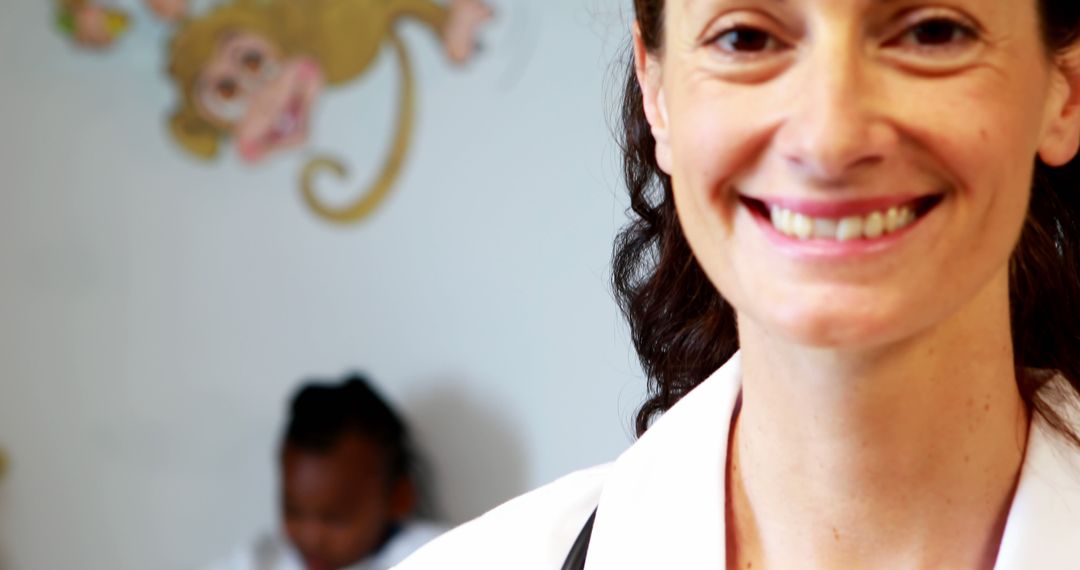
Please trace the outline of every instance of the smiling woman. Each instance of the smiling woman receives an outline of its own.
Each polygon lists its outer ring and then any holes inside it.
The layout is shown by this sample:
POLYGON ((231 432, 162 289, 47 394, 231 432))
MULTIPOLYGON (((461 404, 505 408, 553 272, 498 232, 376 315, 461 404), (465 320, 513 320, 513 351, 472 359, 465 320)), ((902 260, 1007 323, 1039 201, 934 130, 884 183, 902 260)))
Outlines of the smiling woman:
POLYGON ((492 536, 515 535, 483 558, 493 567, 559 568, 599 568, 1076 568, 1080 560, 1073 544, 1080 533, 1080 357, 1080 169, 1075 158, 1080 141, 1080 6, 1066 0, 784 0, 635 0, 634 55, 629 67, 623 111, 625 168, 634 219, 616 241, 613 281, 652 391, 637 417, 638 441, 613 464, 572 475, 491 512, 421 551, 408 570, 472 552, 492 536))

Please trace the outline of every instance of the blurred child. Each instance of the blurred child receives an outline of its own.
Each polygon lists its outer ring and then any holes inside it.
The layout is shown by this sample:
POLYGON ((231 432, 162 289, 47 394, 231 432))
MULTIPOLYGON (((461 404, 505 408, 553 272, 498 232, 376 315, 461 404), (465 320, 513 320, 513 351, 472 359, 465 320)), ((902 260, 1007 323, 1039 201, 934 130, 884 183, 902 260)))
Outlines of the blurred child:
POLYGON ((291 414, 280 449, 280 489, 282 531, 265 535, 205 570, 386 570, 443 531, 444 527, 412 518, 418 500, 414 469, 415 458, 405 424, 364 379, 355 375, 340 384, 307 384, 296 393, 291 403, 291 414))

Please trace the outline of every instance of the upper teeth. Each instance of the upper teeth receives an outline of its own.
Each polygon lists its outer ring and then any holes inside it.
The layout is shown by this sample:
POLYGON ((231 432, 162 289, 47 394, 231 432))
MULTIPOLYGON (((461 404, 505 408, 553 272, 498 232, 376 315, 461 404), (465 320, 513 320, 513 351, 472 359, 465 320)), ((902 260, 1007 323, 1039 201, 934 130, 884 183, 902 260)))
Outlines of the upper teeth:
POLYGON ((914 211, 908 206, 893 207, 883 211, 873 212, 864 216, 850 216, 837 219, 812 217, 774 205, 769 208, 772 225, 782 234, 804 240, 813 238, 843 241, 857 239, 872 239, 894 232, 907 226, 914 222, 916 217, 914 211))

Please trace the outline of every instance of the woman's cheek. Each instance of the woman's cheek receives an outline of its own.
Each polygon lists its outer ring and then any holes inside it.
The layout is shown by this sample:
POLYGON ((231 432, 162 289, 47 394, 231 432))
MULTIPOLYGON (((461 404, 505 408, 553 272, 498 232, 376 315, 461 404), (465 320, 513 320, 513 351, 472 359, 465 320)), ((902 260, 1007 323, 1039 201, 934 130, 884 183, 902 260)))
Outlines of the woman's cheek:
POLYGON ((1034 161, 1042 118, 1041 92, 1034 74, 1031 81, 1005 82, 994 73, 973 73, 970 77, 940 86, 925 84, 925 90, 907 90, 912 101, 937 100, 935 105, 912 105, 902 119, 908 125, 904 128, 922 140, 916 141, 926 148, 947 172, 957 189, 970 195, 989 191, 1002 186, 1027 188, 1030 181, 1030 170, 1034 161))
POLYGON ((695 113, 698 119, 673 133, 672 152, 675 164, 674 175, 684 186, 688 186, 702 204, 707 205, 718 214, 728 213, 735 189, 732 183, 740 174, 755 162, 751 133, 747 133, 737 121, 734 114, 722 114, 713 109, 703 109, 695 113))

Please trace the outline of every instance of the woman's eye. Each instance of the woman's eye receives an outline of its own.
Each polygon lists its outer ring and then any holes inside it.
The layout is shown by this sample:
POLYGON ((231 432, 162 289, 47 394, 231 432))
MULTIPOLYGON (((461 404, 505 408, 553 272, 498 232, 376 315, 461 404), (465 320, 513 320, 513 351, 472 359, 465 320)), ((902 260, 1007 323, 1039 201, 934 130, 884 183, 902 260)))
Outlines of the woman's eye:
POLYGON ((773 35, 761 29, 743 26, 730 29, 718 35, 714 41, 723 51, 733 54, 756 54, 775 50, 781 45, 773 35))
POLYGON ((920 22, 910 27, 900 38, 900 43, 919 48, 939 48, 950 47, 965 44, 977 38, 977 32, 969 26, 944 18, 936 18, 920 22))

